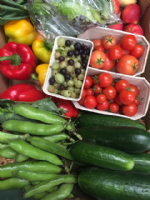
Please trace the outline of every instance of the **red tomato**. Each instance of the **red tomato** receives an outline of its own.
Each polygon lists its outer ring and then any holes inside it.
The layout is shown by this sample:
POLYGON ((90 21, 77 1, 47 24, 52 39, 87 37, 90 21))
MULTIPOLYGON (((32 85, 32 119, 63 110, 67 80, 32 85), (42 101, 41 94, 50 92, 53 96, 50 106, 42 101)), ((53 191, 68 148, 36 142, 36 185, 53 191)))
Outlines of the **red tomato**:
POLYGON ((142 45, 138 44, 136 44, 133 50, 130 51, 130 55, 135 56, 137 58, 141 57, 144 51, 144 47, 142 45))
POLYGON ((85 79, 84 88, 87 89, 91 87, 92 85, 92 78, 91 77, 87 75, 85 79))
POLYGON ((137 87, 138 86, 132 85, 131 84, 128 88, 128 90, 132 91, 135 95, 135 97, 137 97, 139 93, 139 91, 137 87))
POLYGON ((96 98, 98 103, 104 103, 106 100, 106 96, 103 94, 99 94, 99 96, 98 94, 96 98))
POLYGON ((96 75, 92 77, 93 85, 99 84, 100 81, 97 75, 96 75))
POLYGON ((102 93, 105 95, 107 100, 111 100, 115 98, 117 94, 116 90, 113 86, 109 86, 109 87, 103 89, 102 93))
POLYGON ((99 39, 95 39, 93 40, 92 40, 94 47, 94 49, 95 51, 96 47, 101 45, 102 41, 99 39))
POLYGON ((104 52, 104 47, 101 45, 100 45, 96 47, 95 50, 99 50, 104 52))
POLYGON ((108 73, 104 73, 106 72, 102 73, 98 76, 98 77, 100 81, 99 85, 101 86, 99 87, 108 87, 113 83, 113 79, 112 76, 108 73))
POLYGON ((86 90, 86 96, 93 96, 94 94, 94 93, 93 89, 89 88, 86 90))
POLYGON ((73 118, 76 118, 78 116, 79 112, 79 111, 76 107, 74 110, 73 118))
POLYGON ((97 105, 97 101, 95 97, 93 96, 88 96, 85 98, 84 105, 86 108, 94 109, 97 105))
POLYGON ((119 107, 117 103, 111 103, 109 107, 110 111, 113 113, 115 113, 119 111, 119 107))
POLYGON ((140 105, 142 100, 144 100, 138 97, 136 97, 134 102, 136 105, 140 105))
POLYGON ((137 59, 133 56, 129 55, 124 55, 124 57, 123 55, 117 64, 117 71, 120 73, 128 75, 134 75, 137 71, 139 68, 139 63, 137 59))
POLYGON ((126 89, 129 85, 129 84, 127 80, 122 79, 120 80, 119 81, 115 83, 115 88, 118 93, 122 92, 121 91, 126 89))
POLYGON ((104 52, 97 50, 96 50, 92 52, 90 60, 90 65, 91 67, 100 69, 101 68, 105 65, 106 56, 104 52))
POLYGON ((102 88, 98 85, 94 85, 92 89, 93 89, 95 95, 96 94, 100 94, 102 90, 102 88))
POLYGON ((102 41, 102 46, 103 46, 105 50, 110 50, 111 47, 115 46, 117 42, 116 41, 116 40, 113 36, 109 35, 105 37, 104 38, 102 41))
POLYGON ((98 103, 97 105, 97 109, 103 111, 107 110, 109 107, 109 103, 107 99, 106 101, 105 101, 102 103, 98 103))
POLYGON ((117 94, 114 100, 114 102, 120 106, 122 105, 122 104, 119 98, 119 94, 118 96, 117 94))
POLYGON ((84 104, 85 98, 84 99, 80 99, 78 102, 82 107, 84 104))
POLYGON ((127 105, 122 106, 122 111, 124 115, 132 117, 133 116, 137 113, 137 105, 136 107, 135 103, 131 103, 133 104, 127 105))
POLYGON ((116 45, 111 48, 110 49, 108 54, 110 59, 115 61, 116 60, 120 59, 122 56, 122 48, 117 45, 116 45))
POLYGON ((83 87, 81 98, 82 99, 84 99, 86 96, 86 91, 83 87))
POLYGON ((135 36, 133 35, 125 35, 121 40, 120 44, 123 49, 130 51, 134 49, 137 42, 137 40, 135 36))
POLYGON ((124 49, 120 46, 120 44, 117 45, 122 48, 122 56, 125 55, 129 55, 129 51, 124 49))
POLYGON ((108 53, 105 53, 106 56, 105 65, 100 69, 104 70, 109 71, 113 69, 115 65, 115 61, 111 60, 108 55, 108 53))
POLYGON ((135 98, 135 94, 131 91, 124 90, 120 92, 119 97, 120 100, 122 104, 128 105, 134 102, 135 98))

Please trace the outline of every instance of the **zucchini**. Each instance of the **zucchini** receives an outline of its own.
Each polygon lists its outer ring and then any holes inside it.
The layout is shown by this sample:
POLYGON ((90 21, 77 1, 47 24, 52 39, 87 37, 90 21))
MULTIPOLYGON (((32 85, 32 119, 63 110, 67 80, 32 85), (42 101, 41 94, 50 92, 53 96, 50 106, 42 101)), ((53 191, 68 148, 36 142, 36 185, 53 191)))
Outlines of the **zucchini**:
POLYGON ((89 140, 94 142, 94 140, 96 144, 112 147, 129 153, 141 153, 146 151, 150 149, 150 133, 145 130, 137 128, 131 127, 104 127, 99 126, 95 127, 93 126, 89 126, 91 127, 85 127, 77 129, 77 133, 80 134, 84 141, 85 140, 89 140))
POLYGON ((124 152, 111 148, 97 145, 88 143, 81 141, 82 142, 77 142, 71 146, 70 152, 76 162, 77 161, 82 162, 90 165, 95 166, 103 167, 109 169, 116 170, 120 170, 127 171, 132 169, 134 165, 134 161, 133 161, 132 157, 124 152))
POLYGON ((78 177, 78 183, 80 187, 83 191, 89 195, 98 199, 109 200, 149 200, 150 198, 150 176, 143 175, 139 174, 135 174, 127 172, 125 172, 113 171, 99 168, 95 168, 91 167, 92 168, 87 168, 81 171, 78 177))
POLYGON ((80 127, 84 127, 92 125, 95 126, 121 126, 134 127, 146 130, 146 127, 142 123, 138 121, 120 117, 108 115, 102 115, 94 113, 84 112, 84 114, 83 112, 79 118, 78 117, 77 123, 78 121, 77 126, 80 127))

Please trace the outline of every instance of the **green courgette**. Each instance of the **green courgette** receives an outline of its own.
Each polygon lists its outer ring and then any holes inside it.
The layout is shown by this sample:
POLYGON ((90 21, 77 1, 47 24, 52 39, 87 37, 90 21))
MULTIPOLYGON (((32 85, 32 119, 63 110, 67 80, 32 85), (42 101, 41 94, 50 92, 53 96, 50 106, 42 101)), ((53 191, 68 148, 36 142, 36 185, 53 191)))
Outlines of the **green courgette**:
POLYGON ((98 127, 93 126, 89 126, 89 127, 78 128, 77 131, 77 133, 81 135, 84 141, 85 140, 91 140, 97 144, 111 147, 130 153, 141 153, 146 151, 150 149, 150 133, 145 130, 137 128, 131 127, 114 127, 96 126, 98 127))
POLYGON ((88 143, 81 141, 83 142, 77 142, 71 146, 70 152, 76 162, 77 161, 82 162, 88 164, 92 166, 97 166, 102 167, 108 169, 116 170, 120 170, 127 171, 132 169, 134 165, 134 162, 131 156, 124 152, 111 148, 93 144, 88 143))
POLYGON ((111 200, 149 200, 150 198, 150 176, 143 175, 139 174, 135 174, 128 172, 122 172, 109 170, 98 168, 87 168, 82 171, 81 172, 78 177, 78 183, 81 189, 86 193, 93 197, 98 198, 96 199, 111 200))
POLYGON ((142 123, 138 121, 120 117, 108 115, 102 115, 94 113, 84 112, 84 114, 83 112, 79 118, 78 118, 77 122, 77 126, 80 127, 84 127, 92 125, 95 126, 122 126, 133 127, 140 128, 146 130, 146 127, 142 123))

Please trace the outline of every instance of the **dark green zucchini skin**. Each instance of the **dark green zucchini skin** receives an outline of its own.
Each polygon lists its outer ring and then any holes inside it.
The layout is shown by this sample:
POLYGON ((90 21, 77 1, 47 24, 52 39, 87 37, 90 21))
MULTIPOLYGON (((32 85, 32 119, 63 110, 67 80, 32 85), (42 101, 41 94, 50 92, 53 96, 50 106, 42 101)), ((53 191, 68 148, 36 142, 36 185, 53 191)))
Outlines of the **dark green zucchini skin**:
POLYGON ((146 130, 146 127, 142 123, 138 121, 120 117, 108 115, 102 115, 94 113, 84 112, 84 114, 83 112, 79 118, 78 117, 78 122, 77 126, 80 127, 84 127, 92 125, 95 126, 121 126, 134 127, 146 130))
POLYGON ((143 175, 139 174, 135 174, 128 172, 120 172, 98 168, 96 168, 90 167, 92 168, 87 168, 80 172, 79 176, 78 177, 78 183, 80 187, 83 191, 89 195, 98 199, 109 200, 149 200, 150 198, 150 176, 143 175))
POLYGON ((141 153, 146 151, 150 149, 150 133, 145 130, 137 128, 131 127, 107 127, 99 126, 95 127, 94 125, 92 126, 80 128, 77 129, 77 133, 81 135, 84 141, 85 140, 90 140, 88 139, 95 141, 97 144, 111 147, 130 153, 141 153))
POLYGON ((97 166, 102 167, 108 169, 117 170, 128 171, 133 169, 134 164, 133 160, 130 155, 122 151, 111 148, 93 144, 88 143, 81 141, 83 142, 77 142, 71 146, 70 152, 75 161, 83 162, 92 166, 97 166))

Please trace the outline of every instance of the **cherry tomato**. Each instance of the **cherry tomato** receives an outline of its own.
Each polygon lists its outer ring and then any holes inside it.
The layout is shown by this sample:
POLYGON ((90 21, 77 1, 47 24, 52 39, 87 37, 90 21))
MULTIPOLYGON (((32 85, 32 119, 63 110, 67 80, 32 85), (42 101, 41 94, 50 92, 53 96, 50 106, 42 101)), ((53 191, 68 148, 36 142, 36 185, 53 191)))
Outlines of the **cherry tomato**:
POLYGON ((86 96, 90 96, 94 95, 94 93, 93 89, 89 88, 86 90, 86 96))
POLYGON ((105 37, 104 38, 102 41, 102 46, 103 46, 105 50, 110 50, 111 47, 115 46, 117 42, 116 41, 116 40, 113 36, 109 35, 105 37))
POLYGON ((98 103, 97 105, 97 109, 103 111, 107 110, 109 107, 109 103, 107 99, 106 101, 105 101, 102 103, 98 103))
POLYGON ((116 60, 120 59, 122 56, 122 48, 117 45, 116 45, 111 48, 110 49, 108 54, 110 59, 115 61, 116 60))
POLYGON ((97 50, 96 50, 92 52, 90 60, 90 65, 91 67, 100 69, 101 68, 105 65, 106 57, 105 53, 101 51, 97 50))
POLYGON ((137 40, 135 36, 133 35, 125 35, 121 40, 120 44, 123 49, 130 51, 134 49, 137 42, 137 40))
POLYGON ((96 75, 92 77, 93 85, 99 84, 100 82, 100 81, 97 75, 96 75))
POLYGON ((133 50, 130 51, 130 55, 135 56, 137 58, 141 57, 143 55, 144 51, 144 47, 142 45, 138 44, 136 44, 133 50))
POLYGON ((98 85, 94 85, 92 89, 93 89, 95 95, 96 94, 100 94, 102 90, 102 88, 98 85))
POLYGON ((119 43, 118 46, 122 48, 122 57, 124 55, 129 55, 129 51, 124 49, 123 49, 119 43))
POLYGON ((95 50, 99 50, 104 52, 104 47, 101 45, 100 45, 96 47, 95 50))
POLYGON ((137 71, 139 68, 139 63, 137 59, 133 56, 129 55, 124 55, 124 57, 123 55, 117 64, 117 71, 120 73, 127 75, 134 75, 137 71))
POLYGON ((138 97, 136 97, 134 102, 136 105, 140 105, 142 100, 144 100, 138 97))
POLYGON ((84 99, 80 99, 78 102, 82 107, 84 104, 85 98, 84 99))
POLYGON ((105 53, 106 56, 105 65, 100 69, 108 71, 112 70, 115 66, 115 61, 111 60, 108 55, 108 53, 105 53))
POLYGON ((127 88, 135 94, 135 97, 137 97, 139 93, 139 91, 137 87, 138 86, 132 85, 131 85, 127 88))
POLYGON ((106 100, 106 96, 103 94, 99 94, 99 96, 98 94, 96 98, 98 103, 104 103, 106 100))
POLYGON ((127 80, 122 79, 120 80, 119 81, 115 83, 115 88, 118 93, 122 92, 121 91, 126 89, 129 85, 129 84, 127 80))
POLYGON ((102 41, 99 39, 95 39, 93 40, 92 40, 94 47, 94 49, 95 51, 96 47, 101 45, 102 41))
POLYGON ((81 98, 82 99, 84 99, 86 96, 86 91, 83 87, 81 98))
POLYGON ((107 100, 111 100, 115 98, 117 94, 116 90, 113 86, 109 86, 109 87, 103 89, 102 93, 105 95, 107 100))
POLYGON ((99 87, 108 87, 113 83, 113 79, 112 76, 108 73, 104 73, 106 72, 102 73, 98 76, 98 77, 100 81, 99 85, 101 86, 99 87))
POLYGON ((97 101, 95 97, 93 96, 88 96, 85 98, 84 105, 86 108, 94 109, 97 105, 97 101))
POLYGON ((91 87, 92 85, 92 78, 91 77, 87 75, 85 79, 84 88, 87 89, 91 87))
POLYGON ((135 103, 131 103, 133 104, 127 105, 122 106, 122 111, 124 115, 132 117, 133 116, 137 113, 137 105, 136 107, 135 103))
POLYGON ((117 103, 111 103, 109 107, 110 112, 115 113, 119 111, 119 107, 117 103))
POLYGON ((122 105, 122 104, 119 98, 119 94, 118 96, 117 94, 114 100, 114 102, 120 106, 122 105))
POLYGON ((135 98, 135 94, 131 91, 124 90, 120 92, 119 97, 120 100, 122 104, 128 105, 134 102, 135 98))

